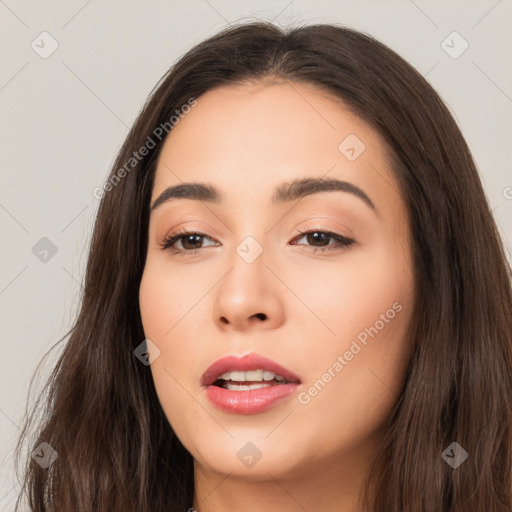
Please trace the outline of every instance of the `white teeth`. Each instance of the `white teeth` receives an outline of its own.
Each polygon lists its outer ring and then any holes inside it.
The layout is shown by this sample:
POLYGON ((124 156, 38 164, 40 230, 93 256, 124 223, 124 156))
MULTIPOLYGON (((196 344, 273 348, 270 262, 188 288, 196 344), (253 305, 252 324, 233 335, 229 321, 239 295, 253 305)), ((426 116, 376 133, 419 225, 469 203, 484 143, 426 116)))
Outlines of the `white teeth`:
POLYGON ((254 371, 246 371, 245 374, 245 379, 243 380, 250 381, 262 381, 263 379, 263 370, 256 370, 254 371))
POLYGON ((246 380, 245 375, 246 372, 242 371, 233 371, 235 372, 231 372, 231 375, 230 380, 235 381, 244 381, 246 380))
POLYGON ((285 378, 270 371, 266 371, 259 369, 260 370, 244 371, 240 371, 226 372, 219 376, 219 378, 227 381, 242 382, 247 381, 252 382, 256 382, 271 381, 275 379, 281 382, 285 381, 285 378))

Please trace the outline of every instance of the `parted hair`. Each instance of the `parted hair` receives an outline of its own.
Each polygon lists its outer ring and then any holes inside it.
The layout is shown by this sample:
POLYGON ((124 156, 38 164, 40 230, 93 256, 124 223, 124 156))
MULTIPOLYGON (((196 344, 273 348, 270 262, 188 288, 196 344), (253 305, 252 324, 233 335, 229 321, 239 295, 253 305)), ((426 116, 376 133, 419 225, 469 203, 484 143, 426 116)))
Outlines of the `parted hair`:
MULTIPOLYGON (((408 210, 416 294, 410 339, 413 349, 403 388, 388 420, 385 437, 368 474, 360 499, 364 512, 512 512, 512 298, 511 269, 471 153, 448 108, 421 74, 392 50, 369 35, 335 24, 303 25, 285 29, 262 21, 235 24, 196 45, 175 63, 150 93, 122 146, 110 173, 111 178, 147 141, 150 135, 193 97, 199 102, 202 94, 216 87, 271 79, 317 86, 374 128, 389 151, 393 171, 408 210), (455 469, 444 460, 441 453, 455 441, 468 453, 468 458, 455 469)), ((138 293, 147 250, 150 199, 157 160, 165 138, 161 140, 100 201, 92 235, 80 305, 70 330, 52 347, 65 342, 47 381, 27 410, 16 450, 23 486, 15 510, 25 495, 31 511, 78 512, 185 512, 192 504, 194 489, 193 460, 172 429, 158 400, 150 371, 134 355, 134 349, 145 339, 139 307, 138 293), (58 453, 57 459, 45 470, 29 454, 44 441, 58 453)))

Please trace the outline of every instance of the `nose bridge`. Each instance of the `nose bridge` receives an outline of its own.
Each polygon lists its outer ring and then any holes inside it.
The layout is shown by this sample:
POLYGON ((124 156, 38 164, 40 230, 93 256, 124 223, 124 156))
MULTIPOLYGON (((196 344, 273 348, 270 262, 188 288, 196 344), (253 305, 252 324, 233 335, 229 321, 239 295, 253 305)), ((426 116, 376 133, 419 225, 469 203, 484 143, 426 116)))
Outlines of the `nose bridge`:
POLYGON ((247 265, 251 265, 259 260, 265 259, 261 257, 264 251, 263 242, 260 243, 255 237, 251 235, 247 235, 238 245, 235 250, 239 258, 244 261, 247 265))
POLYGON ((233 253, 228 258, 227 263, 231 269, 221 287, 224 293, 229 295, 229 300, 235 303, 239 302, 251 303, 257 304, 257 296, 264 292, 265 282, 268 276, 263 275, 268 271, 265 266, 265 258, 263 247, 253 236, 249 235, 244 238, 234 249, 233 253))
POLYGON ((255 320, 265 320, 267 325, 276 325, 282 321, 283 306, 271 273, 266 267, 267 259, 262 243, 258 242, 254 236, 248 234, 234 249, 233 253, 227 258, 227 265, 231 269, 219 285, 216 296, 215 313, 216 321, 220 320, 224 324, 228 323, 239 327, 255 320))

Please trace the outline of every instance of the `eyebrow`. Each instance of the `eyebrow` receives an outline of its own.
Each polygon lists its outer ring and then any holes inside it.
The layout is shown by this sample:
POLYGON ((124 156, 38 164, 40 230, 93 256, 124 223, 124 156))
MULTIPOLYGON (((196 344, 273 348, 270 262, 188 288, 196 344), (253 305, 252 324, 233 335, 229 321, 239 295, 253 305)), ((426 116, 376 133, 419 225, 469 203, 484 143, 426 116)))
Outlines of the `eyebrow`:
MULTIPOLYGON (((288 183, 284 183, 277 186, 271 200, 273 204, 280 204, 305 197, 313 194, 336 191, 349 193, 361 199, 368 206, 377 213, 375 205, 363 190, 351 183, 331 178, 330 179, 320 178, 301 178, 288 183)), ((162 204, 172 200, 181 199, 187 199, 203 201, 215 204, 219 204, 223 202, 223 197, 219 190, 213 185, 206 183, 184 183, 168 187, 159 195, 150 208, 151 212, 158 208, 162 204)))

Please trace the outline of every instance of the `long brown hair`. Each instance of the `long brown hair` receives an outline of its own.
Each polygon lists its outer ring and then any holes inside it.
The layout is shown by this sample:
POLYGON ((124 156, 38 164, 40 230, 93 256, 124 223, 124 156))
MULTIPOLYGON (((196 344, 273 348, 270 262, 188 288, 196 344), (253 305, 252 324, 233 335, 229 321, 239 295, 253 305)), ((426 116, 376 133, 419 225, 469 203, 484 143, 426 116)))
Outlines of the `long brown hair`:
POLYGON ((412 323, 413 353, 402 392, 390 416, 387 432, 367 480, 363 495, 365 510, 393 512, 510 512, 512 508, 512 273, 471 154, 448 109, 424 78, 398 55, 371 37, 334 24, 307 25, 284 30, 264 21, 230 27, 193 48, 177 62, 154 89, 124 142, 109 177, 124 176, 104 191, 95 222, 79 312, 60 357, 23 428, 16 451, 18 459, 25 439, 31 451, 45 441, 59 454, 46 470, 26 455, 23 486, 32 511, 142 512, 185 511, 191 506, 194 492, 193 460, 171 428, 158 401, 149 368, 134 357, 134 349, 145 339, 137 299, 146 256, 150 199, 156 163, 163 141, 154 136, 154 129, 167 123, 176 110, 214 87, 269 78, 315 85, 339 100, 378 131, 391 152, 394 171, 408 210, 417 298, 412 323), (441 455, 455 441, 469 454, 466 460, 455 469, 441 455), (150 136, 156 145, 133 167, 125 167, 135 151, 147 144, 150 136))

